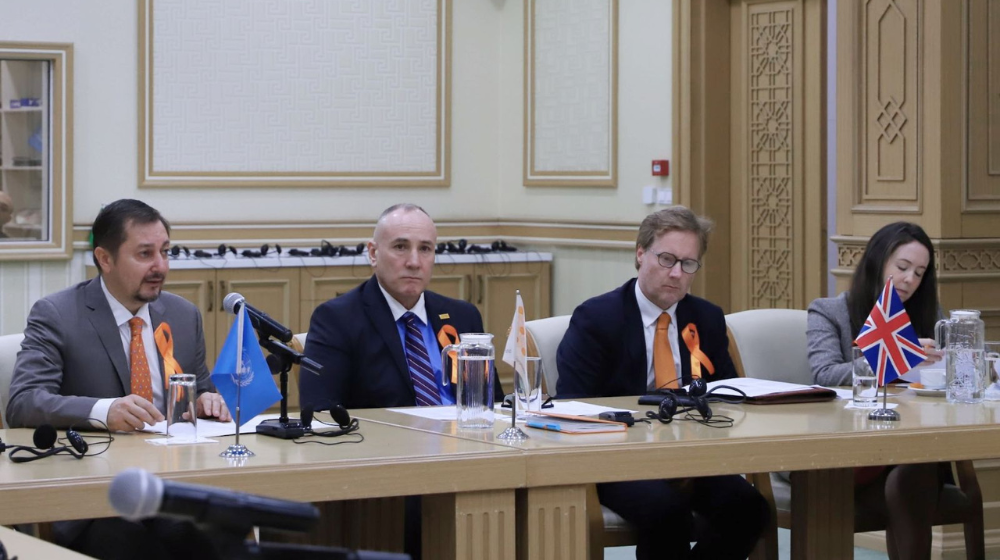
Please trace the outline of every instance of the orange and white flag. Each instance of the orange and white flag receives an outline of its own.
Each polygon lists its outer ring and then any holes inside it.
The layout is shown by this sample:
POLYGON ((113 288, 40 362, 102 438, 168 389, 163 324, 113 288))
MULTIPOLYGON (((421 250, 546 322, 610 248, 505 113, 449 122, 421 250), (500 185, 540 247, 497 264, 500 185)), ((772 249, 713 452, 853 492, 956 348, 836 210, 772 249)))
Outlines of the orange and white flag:
POLYGON ((527 340, 525 326, 525 316, 524 307, 520 292, 516 292, 516 307, 502 359, 506 363, 514 367, 515 371, 524 374, 527 370, 527 340))

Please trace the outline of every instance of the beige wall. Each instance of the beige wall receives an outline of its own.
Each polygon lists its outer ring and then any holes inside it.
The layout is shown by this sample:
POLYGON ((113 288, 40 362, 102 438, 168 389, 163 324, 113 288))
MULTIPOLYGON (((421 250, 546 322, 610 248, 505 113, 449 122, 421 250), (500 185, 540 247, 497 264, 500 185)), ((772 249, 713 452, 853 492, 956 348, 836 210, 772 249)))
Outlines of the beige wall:
MULTIPOLYGON (((522 187, 524 6, 520 0, 453 1, 452 128, 452 179, 450 188, 208 189, 138 189, 137 184, 137 2, 133 0, 104 0, 100 4, 36 0, 0 19, 0 36, 5 41, 68 42, 75 46, 74 177, 74 224, 90 224, 102 204, 123 197, 141 198, 159 209, 174 223, 208 224, 221 222, 324 223, 370 223, 386 205, 408 199, 423 205, 436 219, 467 222, 506 220, 552 223, 636 224, 654 207, 640 203, 643 185, 669 186, 671 179, 655 180, 649 175, 650 160, 671 158, 671 5, 661 0, 629 0, 619 5, 618 189, 522 187)), ((591 247, 586 240, 543 246, 554 253, 553 313, 570 313, 579 301, 616 286, 634 273, 628 248, 610 248, 598 238, 591 247)), ((40 297, 84 278, 83 246, 78 242, 75 257, 67 262, 40 263, 0 262, 0 334, 22 331, 29 306, 40 297)))
POLYGON ((637 223, 654 208, 641 203, 642 187, 649 185, 668 187, 673 181, 651 177, 651 160, 671 158, 671 35, 672 3, 659 0, 628 0, 619 2, 618 65, 618 188, 524 187, 522 179, 523 137, 524 37, 524 11, 522 0, 507 0, 502 11, 502 29, 500 55, 500 142, 499 213, 508 218, 548 218, 567 221, 637 223))

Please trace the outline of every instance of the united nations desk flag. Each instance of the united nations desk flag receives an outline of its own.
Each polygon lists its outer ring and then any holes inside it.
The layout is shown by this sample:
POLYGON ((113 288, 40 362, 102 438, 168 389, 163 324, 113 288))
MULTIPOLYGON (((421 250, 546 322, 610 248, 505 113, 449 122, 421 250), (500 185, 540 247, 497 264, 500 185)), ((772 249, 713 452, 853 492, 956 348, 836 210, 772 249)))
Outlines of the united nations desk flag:
POLYGON ((234 416, 237 408, 237 383, 240 387, 239 396, 241 413, 240 418, 241 425, 253 418, 281 399, 281 394, 276 386, 260 347, 249 318, 245 316, 245 306, 241 306, 240 313, 244 315, 243 320, 237 315, 216 362, 212 374, 212 380, 234 416), (236 358, 238 351, 242 359, 242 368, 237 368, 236 358), (239 324, 243 324, 243 335, 239 337, 239 324), (242 349, 239 341, 242 337, 242 349))
POLYGON ((904 374, 927 358, 920 344, 914 328, 890 277, 855 341, 876 374, 878 386, 882 386, 904 374))

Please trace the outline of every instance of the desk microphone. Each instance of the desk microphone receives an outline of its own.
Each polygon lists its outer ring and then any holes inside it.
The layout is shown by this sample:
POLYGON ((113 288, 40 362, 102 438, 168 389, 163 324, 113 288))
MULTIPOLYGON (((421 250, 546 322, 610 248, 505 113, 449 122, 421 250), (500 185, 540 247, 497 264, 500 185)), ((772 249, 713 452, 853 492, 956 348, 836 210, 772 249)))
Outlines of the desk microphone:
POLYGON ((114 510, 125 519, 137 521, 161 515, 183 518, 244 534, 253 526, 261 526, 290 531, 307 531, 317 522, 319 515, 318 509, 310 504, 257 496, 229 490, 200 485, 166 481, 139 468, 130 468, 123 471, 112 480, 109 491, 109 501, 114 510))
POLYGON ((239 293, 233 292, 225 296, 223 303, 224 309, 228 312, 235 315, 239 312, 241 306, 245 307, 248 315, 254 328, 259 331, 261 335, 272 336, 282 342, 290 342, 293 337, 292 331, 278 322, 271 318, 265 313, 251 306, 245 302, 245 298, 239 293))

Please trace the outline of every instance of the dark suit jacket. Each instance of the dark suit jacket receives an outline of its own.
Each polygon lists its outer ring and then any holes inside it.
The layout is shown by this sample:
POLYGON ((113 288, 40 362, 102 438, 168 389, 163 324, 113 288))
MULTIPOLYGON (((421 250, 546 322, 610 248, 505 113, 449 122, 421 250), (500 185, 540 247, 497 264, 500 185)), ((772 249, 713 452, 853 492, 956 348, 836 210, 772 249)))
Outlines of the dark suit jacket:
MULTIPOLYGON (((559 398, 573 398, 640 395, 647 393, 647 367, 645 341, 641 316, 635 296, 635 279, 631 279, 619 288, 588 300, 576 308, 557 353, 558 372, 557 394, 559 398)), ((701 377, 707 381, 735 378, 737 374, 728 351, 728 340, 724 315, 720 307, 698 297, 687 295, 678 303, 676 311, 679 338, 682 328, 691 322, 697 326, 701 350, 708 356, 715 368, 715 374, 711 376, 702 364, 701 377)), ((681 338, 679 343, 683 385, 691 382, 690 352, 681 338)))
MULTIPOLYGON (((49 423, 55 427, 83 426, 98 398, 117 398, 130 394, 130 372, 119 330, 98 277, 43 298, 33 305, 28 318, 21 349, 16 359, 7 406, 7 417, 10 427, 35 427, 49 423)), ((169 323, 174 340, 174 355, 184 372, 196 374, 199 394, 213 389, 205 359, 205 346, 202 318, 197 308, 185 299, 163 291, 157 300, 148 304, 153 331, 163 322, 169 323)), ((160 372, 164 366, 160 357, 160 372)))
MULTIPOLYGON (((376 279, 372 277, 356 288, 319 306, 313 313, 306 341, 305 355, 324 366, 319 376, 304 371, 299 375, 300 401, 302 406, 311 405, 317 410, 325 410, 338 403, 348 408, 368 408, 416 406, 416 396, 395 321, 376 279)), ((435 334, 446 324, 452 324, 460 334, 483 332, 482 318, 477 308, 469 303, 424 291, 428 319, 435 334)), ((503 391, 494 372, 494 392, 496 400, 503 400, 503 391)), ((442 350, 439 344, 432 352, 442 350)))

